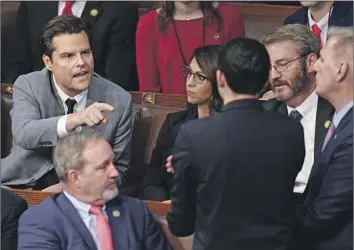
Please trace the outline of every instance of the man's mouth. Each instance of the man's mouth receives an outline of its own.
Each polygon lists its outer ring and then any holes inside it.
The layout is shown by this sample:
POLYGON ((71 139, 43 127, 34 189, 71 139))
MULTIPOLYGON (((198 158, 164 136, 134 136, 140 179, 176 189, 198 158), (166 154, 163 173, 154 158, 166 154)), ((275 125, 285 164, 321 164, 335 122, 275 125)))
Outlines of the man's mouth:
POLYGON ((75 78, 77 78, 85 76, 88 74, 88 71, 82 71, 74 75, 75 78))

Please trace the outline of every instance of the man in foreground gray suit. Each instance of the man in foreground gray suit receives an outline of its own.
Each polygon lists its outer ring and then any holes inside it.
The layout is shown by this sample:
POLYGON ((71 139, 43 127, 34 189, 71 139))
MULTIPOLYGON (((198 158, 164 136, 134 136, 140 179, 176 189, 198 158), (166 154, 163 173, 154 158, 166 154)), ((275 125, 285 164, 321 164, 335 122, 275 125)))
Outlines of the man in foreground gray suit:
POLYGON ((40 190, 59 182, 52 163, 52 151, 59 139, 74 131, 88 130, 92 129, 102 133, 112 147, 114 154, 114 164, 119 173, 118 182, 123 183, 126 179, 126 173, 129 167, 131 137, 132 127, 132 102, 130 94, 117 85, 105 79, 94 73, 94 63, 86 27, 82 20, 74 16, 59 16, 49 21, 45 28, 41 40, 43 54, 42 58, 46 66, 43 70, 20 76, 14 83, 13 92, 13 107, 10 113, 12 122, 13 147, 9 156, 1 160, 1 180, 4 185, 15 188, 29 188, 40 190))

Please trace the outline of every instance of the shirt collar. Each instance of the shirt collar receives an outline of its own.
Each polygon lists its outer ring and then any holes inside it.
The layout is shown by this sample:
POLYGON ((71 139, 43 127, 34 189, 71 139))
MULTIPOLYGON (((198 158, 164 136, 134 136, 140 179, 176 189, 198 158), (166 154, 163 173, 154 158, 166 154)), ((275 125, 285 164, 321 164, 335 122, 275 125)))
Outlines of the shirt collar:
POLYGON ((311 111, 315 110, 317 106, 318 98, 318 96, 314 90, 309 97, 300 105, 296 108, 289 107, 287 104, 288 115, 291 111, 295 109, 302 115, 302 117, 306 119, 311 113, 311 111))
POLYGON ((309 26, 311 30, 312 25, 315 24, 320 28, 321 32, 326 32, 328 28, 328 24, 330 15, 330 13, 332 10, 325 15, 322 19, 317 22, 314 20, 313 19, 311 15, 310 9, 308 9, 308 14, 309 26))
MULTIPOLYGON (((70 98, 59 86, 56 81, 54 74, 52 74, 53 78, 54 85, 58 93, 58 94, 64 104, 68 98, 70 98)), ((73 97, 75 99, 76 103, 79 103, 87 97, 88 90, 84 90, 86 91, 83 91, 77 95, 73 97)))
MULTIPOLYGON (((85 203, 77 199, 73 196, 68 193, 69 192, 63 191, 64 195, 66 196, 76 209, 79 212, 80 216, 84 219, 88 217, 90 215, 89 210, 91 209, 92 205, 87 203, 85 203)), ((104 204, 102 207, 102 211, 104 211, 106 207, 104 204)))
POLYGON ((353 101, 352 101, 345 106, 339 111, 334 114, 333 121, 334 126, 337 128, 341 120, 346 114, 350 109, 351 108, 353 107, 353 101))
MULTIPOLYGON (((87 1, 83 1, 79 0, 81 1, 74 1, 73 5, 80 6, 84 6, 85 5, 87 1)), ((66 2, 66 0, 60 0, 59 3, 61 4, 65 4, 66 2)))

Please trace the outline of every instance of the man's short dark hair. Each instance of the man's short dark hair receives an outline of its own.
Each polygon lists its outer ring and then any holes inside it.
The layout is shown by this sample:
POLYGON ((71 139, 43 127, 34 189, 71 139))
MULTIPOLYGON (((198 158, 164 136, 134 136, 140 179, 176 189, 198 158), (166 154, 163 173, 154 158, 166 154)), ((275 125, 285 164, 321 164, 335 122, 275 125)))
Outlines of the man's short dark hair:
POLYGON ((60 35, 65 34, 75 34, 80 33, 83 31, 88 35, 87 27, 85 23, 82 19, 75 16, 60 15, 54 18, 47 23, 43 31, 40 41, 40 43, 42 54, 49 56, 51 58, 52 54, 54 50, 53 43, 53 38, 60 35))
POLYGON ((247 94, 256 95, 261 91, 268 79, 270 66, 270 61, 268 53, 264 45, 254 39, 248 38, 237 38, 229 41, 222 47, 219 59, 219 68, 224 74, 230 88, 235 92, 241 94, 247 94))

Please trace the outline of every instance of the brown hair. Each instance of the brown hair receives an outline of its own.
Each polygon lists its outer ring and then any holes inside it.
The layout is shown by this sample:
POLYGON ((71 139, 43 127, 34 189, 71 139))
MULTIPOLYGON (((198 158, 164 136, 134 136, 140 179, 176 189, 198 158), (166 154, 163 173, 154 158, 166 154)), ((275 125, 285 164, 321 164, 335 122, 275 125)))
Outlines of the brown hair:
POLYGON ((320 49, 320 45, 318 40, 314 34, 307 26, 299 24, 287 24, 289 25, 284 25, 276 28, 276 29, 269 32, 261 39, 262 43, 265 45, 271 44, 276 42, 287 41, 293 41, 298 47, 296 48, 299 55, 304 56, 314 52, 318 57, 320 49))
MULTIPOLYGON (((157 21, 159 28, 160 31, 164 33, 166 30, 169 23, 172 19, 174 14, 175 8, 174 1, 163 1, 158 4, 161 9, 158 15, 157 16, 157 21)), ((201 1, 199 2, 200 8, 204 14, 204 19, 206 24, 212 23, 212 22, 216 21, 217 23, 217 32, 219 33, 222 29, 222 18, 218 10, 214 7, 213 2, 207 2, 201 1)))

